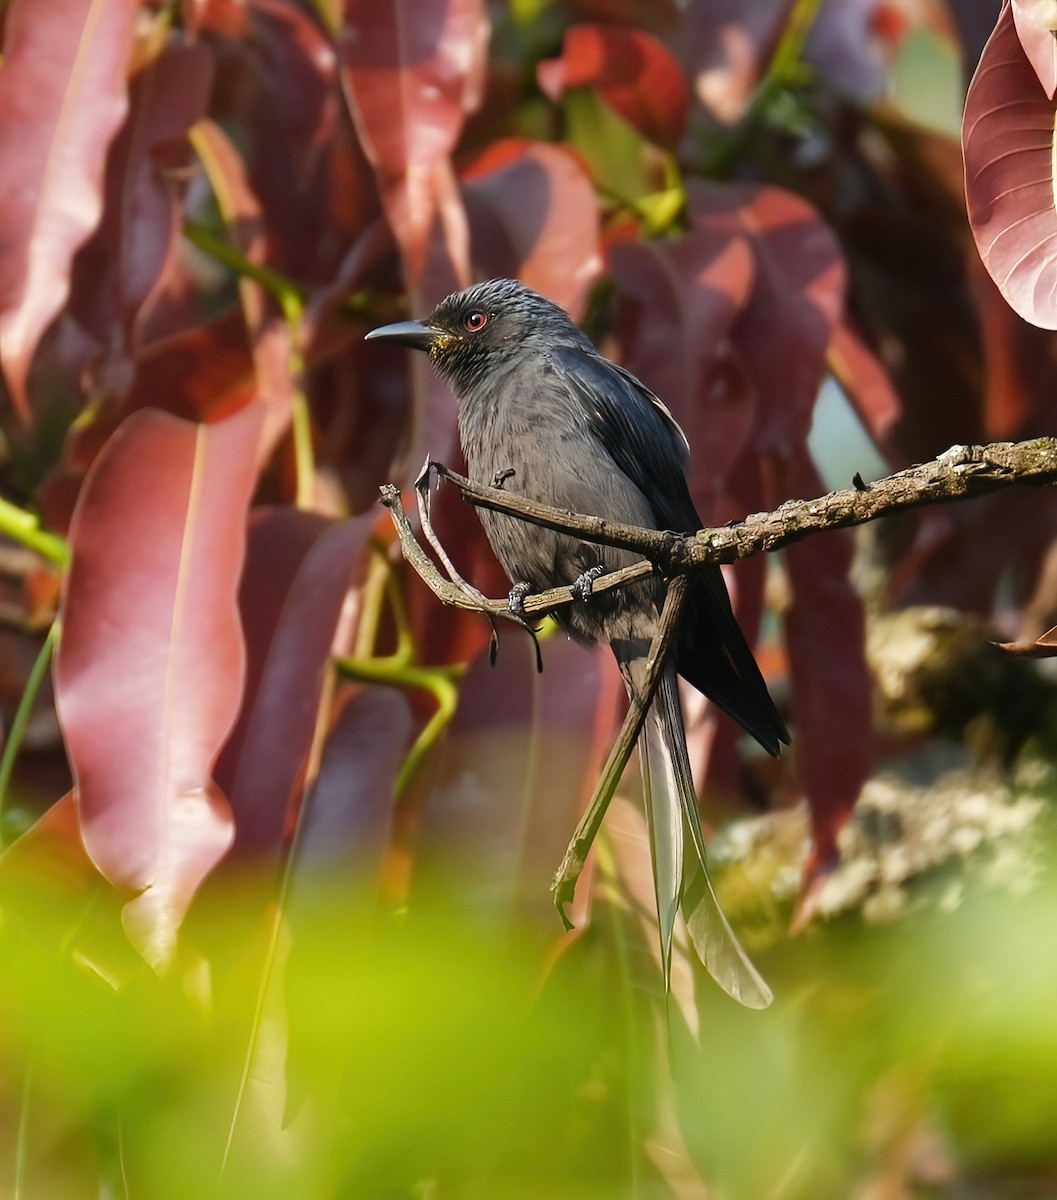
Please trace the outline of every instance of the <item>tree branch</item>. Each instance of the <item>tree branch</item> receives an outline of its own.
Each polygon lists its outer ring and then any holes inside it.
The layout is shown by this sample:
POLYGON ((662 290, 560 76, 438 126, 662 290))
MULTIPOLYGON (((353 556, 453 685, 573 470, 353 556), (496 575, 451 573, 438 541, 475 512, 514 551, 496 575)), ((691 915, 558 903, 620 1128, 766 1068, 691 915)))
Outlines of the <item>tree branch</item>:
MULTIPOLYGON (((667 576, 683 575, 710 564, 728 563, 765 551, 773 551, 813 533, 854 526, 906 509, 983 495, 1012 485, 1057 485, 1057 438, 1043 437, 1024 442, 952 447, 936 459, 904 470, 867 485, 857 477, 853 488, 835 491, 813 500, 788 500, 773 512, 756 514, 728 526, 684 534, 646 529, 575 513, 530 501, 502 489, 474 483, 436 462, 428 464, 442 477, 454 484, 469 503, 508 514, 556 531, 571 533, 585 540, 641 553, 646 560, 599 578, 593 585, 594 593, 621 587, 655 573, 667 576)), ((383 486, 381 501, 390 510, 407 560, 444 604, 516 620, 506 600, 484 600, 473 591, 443 578, 417 541, 395 486, 383 486)), ((524 598, 525 613, 540 616, 575 599, 569 587, 558 587, 524 598)))

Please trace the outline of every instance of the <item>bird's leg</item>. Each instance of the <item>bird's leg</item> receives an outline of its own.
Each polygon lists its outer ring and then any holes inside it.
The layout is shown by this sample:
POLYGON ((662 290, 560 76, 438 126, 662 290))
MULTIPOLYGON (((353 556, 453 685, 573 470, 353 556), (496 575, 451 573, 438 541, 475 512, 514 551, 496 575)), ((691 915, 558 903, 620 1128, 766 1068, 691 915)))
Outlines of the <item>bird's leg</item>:
POLYGON ((598 578, 605 573, 605 568, 599 564, 586 570, 569 586, 574 597, 582 602, 588 601, 592 595, 594 582, 598 578))
MULTIPOLYGON (((524 602, 525 597, 533 592, 532 585, 526 581, 519 581, 512 586, 508 594, 508 606, 512 614, 516 617, 531 636, 534 644, 536 659, 537 672, 542 674, 543 670, 542 654, 536 631, 525 611, 524 602)), ((495 656, 493 651, 492 658, 492 665, 494 665, 495 656)))
POLYGON ((527 619, 525 611, 524 600, 532 591, 532 585, 526 581, 520 581, 513 584, 508 593, 508 605, 512 613, 523 620, 527 619))
POLYGON ((505 468, 507 469, 497 471, 492 478, 491 484, 494 488, 501 489, 507 480, 513 477, 516 473, 513 468, 505 468))

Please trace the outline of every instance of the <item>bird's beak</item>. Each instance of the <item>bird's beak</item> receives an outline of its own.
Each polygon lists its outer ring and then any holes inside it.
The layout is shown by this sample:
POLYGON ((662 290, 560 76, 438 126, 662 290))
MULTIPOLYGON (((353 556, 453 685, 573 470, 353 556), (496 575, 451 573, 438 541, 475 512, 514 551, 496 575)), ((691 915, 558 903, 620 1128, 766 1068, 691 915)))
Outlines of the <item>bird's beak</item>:
POLYGON ((440 330, 419 321, 407 321, 386 325, 373 330, 365 335, 365 340, 383 340, 427 351, 440 335, 440 330))

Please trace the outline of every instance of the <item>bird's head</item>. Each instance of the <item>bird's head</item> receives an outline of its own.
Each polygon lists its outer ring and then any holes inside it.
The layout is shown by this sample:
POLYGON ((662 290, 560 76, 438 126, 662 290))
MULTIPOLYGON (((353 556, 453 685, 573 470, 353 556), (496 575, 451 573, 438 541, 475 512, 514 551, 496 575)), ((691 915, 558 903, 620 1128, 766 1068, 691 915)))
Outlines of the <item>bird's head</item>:
POLYGON ((527 352, 560 339, 580 339, 584 337, 561 308, 513 279, 492 279, 448 296, 424 319, 383 326, 366 334, 367 340, 384 340, 426 351, 434 365, 447 376, 458 391, 468 391, 482 375, 527 352))

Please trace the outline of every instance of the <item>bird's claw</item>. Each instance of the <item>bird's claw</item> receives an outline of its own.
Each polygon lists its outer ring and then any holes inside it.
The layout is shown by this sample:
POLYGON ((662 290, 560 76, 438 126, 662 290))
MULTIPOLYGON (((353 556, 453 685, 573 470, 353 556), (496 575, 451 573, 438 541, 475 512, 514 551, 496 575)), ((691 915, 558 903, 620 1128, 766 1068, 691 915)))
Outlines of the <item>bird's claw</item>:
POLYGON ((524 581, 513 584, 508 594, 508 606, 511 612, 523 621, 527 620, 524 603, 525 598, 532 592, 532 586, 528 582, 524 581))
POLYGON ((506 481, 515 476, 516 472, 513 468, 506 468, 506 469, 495 472, 491 482, 492 487, 498 489, 502 489, 506 481))
POLYGON ((585 603, 591 597, 595 580, 605 573, 605 568, 597 565, 584 571, 570 586, 570 590, 575 599, 585 603))

